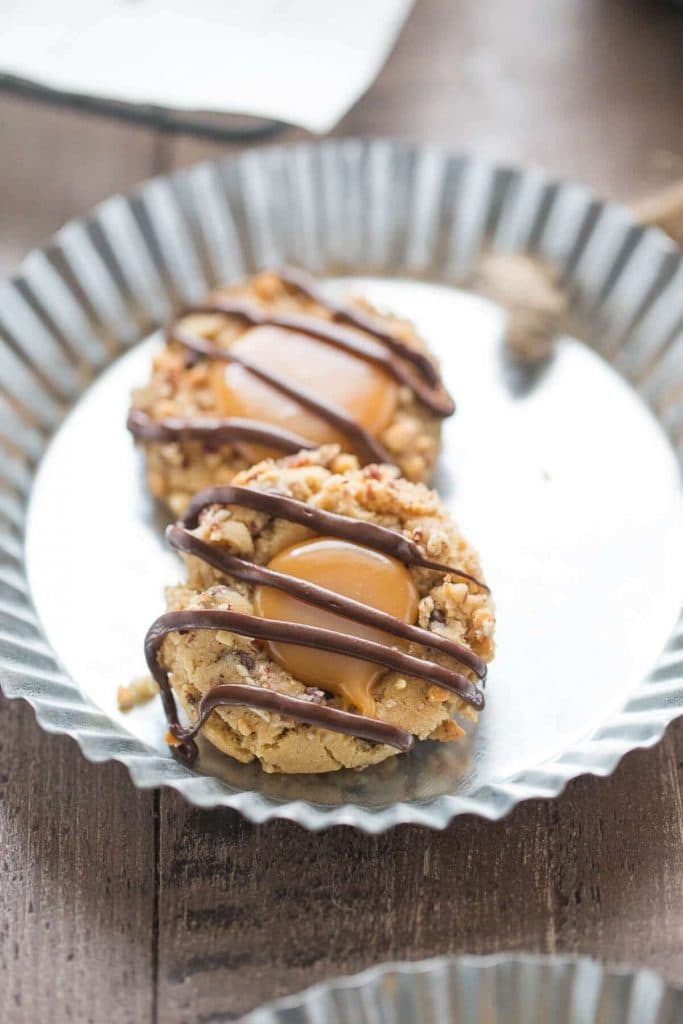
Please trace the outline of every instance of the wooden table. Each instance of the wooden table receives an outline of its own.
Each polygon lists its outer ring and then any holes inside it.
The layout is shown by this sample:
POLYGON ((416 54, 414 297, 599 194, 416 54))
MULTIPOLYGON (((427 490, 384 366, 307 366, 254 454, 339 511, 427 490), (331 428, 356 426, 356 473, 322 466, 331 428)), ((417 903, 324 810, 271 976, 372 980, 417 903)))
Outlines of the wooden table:
MULTIPOLYGON (((216 1022, 232 1020, 256 1004, 331 975, 352 972, 377 961, 449 952, 506 950, 573 951, 653 966, 683 981, 683 721, 671 728, 661 745, 629 755, 610 779, 581 778, 554 802, 527 802, 500 824, 464 819, 441 834, 406 826, 374 839, 344 828, 313 836, 286 822, 253 828, 236 814, 196 811, 171 792, 137 792, 119 765, 88 765, 71 740, 42 733, 26 705, 4 701, 0 754, 0 1019, 4 1022, 216 1022)), ((418 5, 378 82, 339 127, 336 134, 377 133, 434 141, 512 161, 535 161, 627 200, 683 175, 683 15, 664 5, 623 0, 518 0, 426 0, 418 5)), ((0 262, 5 270, 64 221, 104 197, 154 173, 231 150, 226 146, 6 96, 0 98, 0 262)))

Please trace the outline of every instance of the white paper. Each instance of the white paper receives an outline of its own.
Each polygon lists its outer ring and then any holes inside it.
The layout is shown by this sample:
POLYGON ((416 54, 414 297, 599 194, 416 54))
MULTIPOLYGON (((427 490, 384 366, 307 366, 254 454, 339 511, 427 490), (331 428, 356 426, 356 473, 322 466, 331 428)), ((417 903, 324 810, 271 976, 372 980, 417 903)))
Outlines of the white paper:
POLYGON ((294 123, 316 132, 329 131, 370 85, 388 56, 412 4, 412 0, 0 0, 0 71, 64 92, 180 110, 213 111, 250 115, 294 123))

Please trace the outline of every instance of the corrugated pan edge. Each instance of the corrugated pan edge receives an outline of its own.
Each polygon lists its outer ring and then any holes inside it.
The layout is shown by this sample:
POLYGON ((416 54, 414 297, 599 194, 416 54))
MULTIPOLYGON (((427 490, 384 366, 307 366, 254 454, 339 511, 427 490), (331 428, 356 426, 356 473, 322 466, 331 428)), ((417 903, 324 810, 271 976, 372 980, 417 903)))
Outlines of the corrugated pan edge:
POLYGON ((642 1024, 675 1024, 683 1008, 683 991, 667 986, 653 971, 605 967, 586 957, 503 954, 490 956, 440 957, 423 961, 381 964, 356 975, 325 982, 247 1014, 241 1024, 377 1024, 381 1021, 396 1024, 477 1024, 485 1019, 490 1024, 642 1024))
POLYGON ((90 761, 120 760, 138 787, 172 786, 198 807, 234 807, 255 823, 285 817, 313 830, 345 823, 375 834, 401 823, 416 823, 439 829, 463 813, 498 820, 524 799, 556 797, 570 780, 582 774, 608 775, 627 751, 656 744, 671 721, 683 713, 683 626, 681 621, 656 667, 621 710, 585 741, 556 758, 468 796, 442 796, 428 801, 367 808, 352 804, 329 808, 301 801, 280 803, 252 792, 234 792, 219 780, 198 776, 135 739, 95 707, 60 669, 33 613, 23 566, 22 537, 33 472, 52 434, 75 399, 104 365, 160 324, 174 306, 199 297, 214 281, 288 260, 318 271, 387 274, 455 283, 464 280, 482 247, 533 252, 559 263, 579 314, 592 329, 593 345, 631 382, 654 412, 680 458, 683 451, 683 263, 680 252, 661 232, 636 225, 625 209, 596 199, 584 187, 548 179, 540 170, 500 167, 479 159, 391 141, 357 139, 262 149, 151 180, 128 196, 115 196, 96 207, 88 217, 68 223, 45 247, 30 253, 14 278, 0 286, 0 441, 4 450, 0 474, 0 676, 5 695, 30 702, 43 729, 72 736, 90 761))

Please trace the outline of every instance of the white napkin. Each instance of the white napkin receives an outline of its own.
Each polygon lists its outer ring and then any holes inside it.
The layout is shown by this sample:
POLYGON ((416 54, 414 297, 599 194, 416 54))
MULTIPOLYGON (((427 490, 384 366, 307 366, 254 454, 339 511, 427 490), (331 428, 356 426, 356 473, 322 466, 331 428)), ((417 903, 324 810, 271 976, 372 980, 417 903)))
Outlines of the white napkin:
POLYGON ((330 130, 368 87, 387 58, 412 4, 412 0, 2 0, 0 7, 0 72, 35 82, 58 91, 182 110, 217 111, 269 118, 298 124, 316 133, 330 130))

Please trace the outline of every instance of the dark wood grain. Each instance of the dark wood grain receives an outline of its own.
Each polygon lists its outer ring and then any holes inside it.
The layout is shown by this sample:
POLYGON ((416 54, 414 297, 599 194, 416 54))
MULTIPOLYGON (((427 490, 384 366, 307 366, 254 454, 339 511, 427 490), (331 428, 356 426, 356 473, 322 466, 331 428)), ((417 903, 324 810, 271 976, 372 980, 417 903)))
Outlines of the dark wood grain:
POLYGON ((656 749, 629 754, 613 777, 577 779, 557 801, 522 804, 505 822, 492 824, 466 818, 442 833, 403 826, 375 839, 341 827, 314 836, 284 822, 253 828, 232 812, 210 813, 190 808, 173 793, 161 793, 161 882, 158 1017, 169 1024, 232 1020, 264 999, 295 991, 321 978, 353 972, 376 962, 398 958, 414 959, 440 953, 484 953, 497 950, 564 951, 593 955, 609 962, 631 962, 653 966, 673 978, 683 979, 683 723, 676 725, 656 749))
POLYGON ((115 120, 90 116, 0 92, 0 275, 10 272, 27 250, 42 243, 68 219, 85 212, 97 202, 149 176, 159 164, 159 138, 156 133, 115 120))
POLYGON ((121 765, 92 766, 83 759, 72 740, 47 735, 36 726, 32 710, 22 702, 0 699, 3 726, 0 747, 0 1020, 5 1024, 73 1021, 135 1024, 152 1019, 153 920, 155 911, 154 794, 135 791, 121 765))
MULTIPOLYGON (((116 1024, 137 1024, 154 1019, 156 934, 155 794, 136 792, 120 765, 92 766, 84 760, 71 740, 46 735, 39 729, 28 706, 0 698, 4 731, 0 746, 0 1018, 3 1024, 71 1021, 116 1024)), ((10 269, 28 248, 40 243, 70 217, 83 212, 95 202, 156 172, 164 159, 163 141, 157 134, 107 119, 97 118, 0 94, 0 273, 10 269)))
MULTIPOLYGON (((569 951, 651 965, 683 981, 683 721, 653 750, 633 752, 610 779, 577 779, 557 801, 524 804, 501 824, 465 819, 442 833, 403 827, 375 839, 342 828, 314 836, 284 822, 255 828, 234 814, 195 811, 170 792, 138 793, 118 765, 89 766, 68 739, 42 734, 24 704, 1 703, 5 732, 0 751, 0 1020, 5 1024, 78 1021, 176 1023, 229 1021, 258 1003, 330 975, 347 973, 381 960, 449 952, 506 950, 569 951)), ((558 0, 551 5, 540 0, 421 0, 377 82, 334 134, 389 134, 484 152, 499 159, 535 161, 624 199, 672 182, 683 173, 680 97, 683 93, 683 17, 666 5, 634 0, 558 0)), ((0 95, 0 264, 6 268, 69 216, 152 173, 237 149, 0 95)), ((306 137, 291 129, 284 140, 306 137)))

